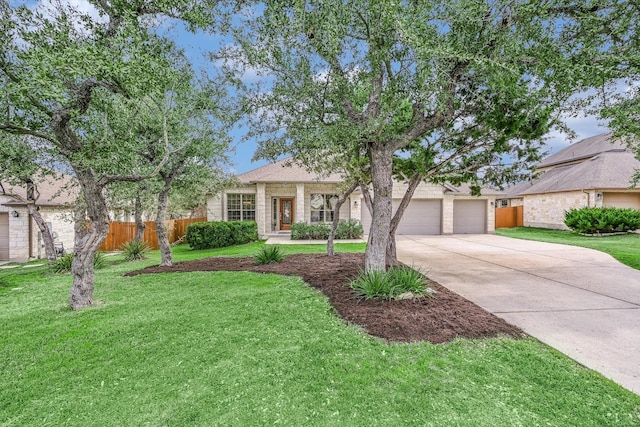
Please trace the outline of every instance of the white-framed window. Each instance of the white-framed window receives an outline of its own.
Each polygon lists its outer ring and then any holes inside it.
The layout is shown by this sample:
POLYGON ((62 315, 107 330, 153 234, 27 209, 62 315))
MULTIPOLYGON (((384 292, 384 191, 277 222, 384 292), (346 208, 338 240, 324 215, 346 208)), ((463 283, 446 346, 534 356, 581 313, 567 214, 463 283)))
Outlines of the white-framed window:
POLYGON ((500 207, 507 207, 509 206, 509 202, 508 199, 502 199, 500 202, 500 207))
POLYGON ((311 194, 310 199, 311 223, 326 222, 332 222, 334 217, 335 207, 338 200, 339 196, 335 194, 322 194, 317 193, 311 194))
POLYGON ((227 221, 251 221, 255 220, 255 209, 256 203, 255 198, 255 194, 227 194, 227 221))

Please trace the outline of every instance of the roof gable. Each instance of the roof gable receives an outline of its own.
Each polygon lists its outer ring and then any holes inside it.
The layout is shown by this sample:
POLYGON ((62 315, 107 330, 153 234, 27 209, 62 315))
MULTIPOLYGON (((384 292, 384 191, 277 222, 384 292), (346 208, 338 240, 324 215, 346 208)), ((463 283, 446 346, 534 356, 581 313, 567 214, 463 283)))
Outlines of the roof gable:
MULTIPOLYGON (((39 194, 36 204, 39 206, 66 206, 74 204, 77 190, 73 185, 74 177, 60 173, 56 173, 55 176, 46 176, 35 179, 36 183, 36 188, 39 194)), ((3 188, 6 196, 12 197, 16 201, 4 203, 6 205, 24 205, 27 195, 25 186, 14 186, 5 182, 1 182, 3 188)), ((2 195, 2 189, 0 189, 0 195, 2 195)))
MULTIPOLYGON (((510 189, 507 193, 511 197, 533 194, 594 189, 629 189, 631 185, 631 180, 636 169, 640 168, 640 163, 630 151, 611 151, 599 154, 586 161, 570 164, 555 167, 543 173, 539 178, 524 184, 519 184, 517 188, 510 189)), ((633 188, 640 188, 639 185, 633 188)))
POLYGON ((327 176, 322 176, 309 172, 292 161, 290 157, 258 168, 236 176, 243 183, 274 183, 278 182, 295 183, 309 183, 313 182, 338 183, 343 181, 342 177, 338 174, 331 174, 327 176))
POLYGON ((598 154, 609 152, 613 152, 628 151, 627 147, 621 140, 613 139, 611 133, 606 133, 581 140, 558 152, 542 160, 537 166, 537 168, 544 168, 574 162, 581 160, 586 160, 598 154))

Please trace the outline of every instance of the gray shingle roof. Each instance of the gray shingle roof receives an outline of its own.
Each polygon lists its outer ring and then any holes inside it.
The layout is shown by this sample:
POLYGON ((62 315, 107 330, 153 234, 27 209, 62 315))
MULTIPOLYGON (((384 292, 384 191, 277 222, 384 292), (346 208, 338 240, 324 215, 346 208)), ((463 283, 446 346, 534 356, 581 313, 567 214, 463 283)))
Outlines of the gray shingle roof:
POLYGON ((303 168, 296 164, 290 163, 290 159, 285 159, 266 165, 239 175, 236 177, 243 183, 310 183, 315 182, 334 183, 338 183, 343 181, 342 177, 338 174, 331 174, 328 176, 321 176, 307 171, 303 168))
MULTIPOLYGON (((628 189, 631 185, 631 179, 636 169, 640 168, 640 163, 630 151, 613 151, 599 154, 586 161, 556 167, 544 173, 537 179, 518 188, 517 195, 535 194, 568 191, 596 189, 628 189)), ((515 194, 510 189, 507 194, 515 194)))
POLYGON ((627 150, 627 146, 621 140, 613 140, 610 133, 606 133, 581 140, 558 152, 542 160, 537 166, 537 168, 543 168, 564 163, 585 159, 600 153, 612 151, 623 151, 627 150))
MULTIPOLYGON (((69 206, 75 204, 75 198, 78 190, 77 187, 73 187, 73 177, 63 174, 58 173, 55 177, 49 176, 42 178, 36 179, 36 187, 40 195, 36 203, 40 206, 69 206)), ((14 201, 5 203, 6 206, 15 205, 24 205, 24 202, 19 198, 26 199, 26 187, 20 186, 13 186, 3 181, 2 185, 7 195, 17 195, 14 201)), ((0 194, 2 194, 2 189, 0 189, 0 194)))

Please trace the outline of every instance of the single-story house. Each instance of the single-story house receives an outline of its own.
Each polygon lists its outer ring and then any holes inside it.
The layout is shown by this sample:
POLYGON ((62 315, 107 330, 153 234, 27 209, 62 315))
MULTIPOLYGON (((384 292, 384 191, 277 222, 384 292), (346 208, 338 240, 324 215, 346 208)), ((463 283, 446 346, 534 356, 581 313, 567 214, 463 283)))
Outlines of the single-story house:
POLYGON ((560 229, 566 229, 564 222, 564 213, 570 209, 590 206, 595 207, 608 206, 640 209, 640 186, 632 186, 631 181, 635 170, 640 168, 640 163, 624 142, 612 138, 612 134, 608 133, 584 139, 548 157, 537 165, 538 177, 527 182, 520 183, 506 190, 506 195, 498 200, 498 207, 523 206, 524 226, 560 229))
MULTIPOLYGON (((34 258, 46 258, 41 233, 29 213, 26 201, 26 188, 15 186, 0 181, 0 261, 7 261, 24 262, 34 258)), ((68 251, 72 249, 74 240, 73 207, 75 200, 73 193, 65 189, 72 179, 66 175, 60 175, 56 178, 50 176, 36 181, 36 186, 39 196, 36 203, 42 216, 53 235, 55 243, 62 246, 68 251)))
MULTIPOLYGON (((335 174, 324 177, 320 177, 284 159, 237 176, 239 184, 209 198, 207 204, 207 217, 209 221, 253 220, 257 222, 259 235, 263 238, 273 234, 286 233, 294 222, 319 223, 332 221, 341 177, 335 174)), ((428 235, 468 233, 493 233, 495 229, 495 215, 494 210, 496 197, 504 194, 495 190, 483 189, 480 196, 471 196, 470 187, 420 183, 398 229, 398 234, 428 235)), ((371 222, 371 218, 361 193, 358 189, 342 207, 340 213, 340 219, 356 219, 361 221, 367 234, 371 222)), ((407 183, 395 182, 393 192, 393 205, 398 206, 407 187, 407 183)))

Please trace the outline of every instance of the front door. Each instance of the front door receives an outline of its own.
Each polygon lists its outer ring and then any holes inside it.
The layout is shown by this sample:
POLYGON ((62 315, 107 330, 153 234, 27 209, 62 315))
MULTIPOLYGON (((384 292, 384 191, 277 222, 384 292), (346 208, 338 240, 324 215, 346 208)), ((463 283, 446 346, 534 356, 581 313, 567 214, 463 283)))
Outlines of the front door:
POLYGON ((293 206, 294 198, 280 198, 280 230, 291 230, 291 225, 294 221, 294 215, 293 206))

